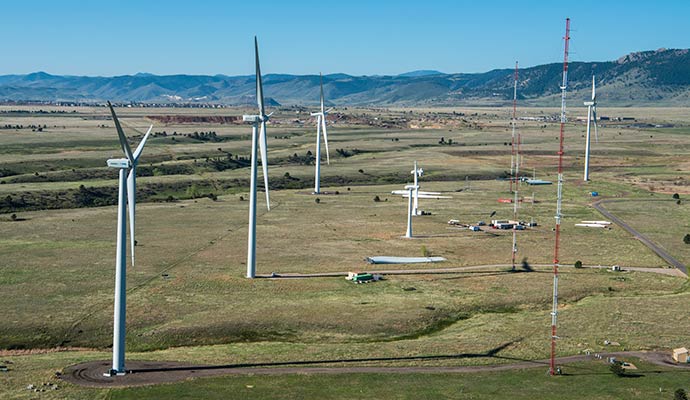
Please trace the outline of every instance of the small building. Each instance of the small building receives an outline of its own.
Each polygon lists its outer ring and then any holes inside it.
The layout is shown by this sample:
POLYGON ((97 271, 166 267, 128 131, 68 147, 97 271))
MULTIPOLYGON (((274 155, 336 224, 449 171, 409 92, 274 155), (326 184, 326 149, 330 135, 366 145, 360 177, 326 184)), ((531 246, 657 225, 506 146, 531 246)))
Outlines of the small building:
POLYGON ((679 348, 673 349, 673 359, 678 363, 688 363, 689 359, 689 352, 687 348, 683 347, 679 348))

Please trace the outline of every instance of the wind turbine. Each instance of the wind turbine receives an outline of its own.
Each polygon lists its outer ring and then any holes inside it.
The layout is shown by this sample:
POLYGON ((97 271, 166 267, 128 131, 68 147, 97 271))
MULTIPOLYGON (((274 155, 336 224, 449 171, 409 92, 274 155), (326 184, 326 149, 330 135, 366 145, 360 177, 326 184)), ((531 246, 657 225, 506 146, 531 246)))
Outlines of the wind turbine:
POLYGON ((417 216, 419 211, 418 212, 419 193, 418 178, 422 176, 423 172, 423 168, 418 168, 416 159, 414 163, 414 168, 411 173, 414 177, 414 184, 417 188, 414 190, 414 194, 413 215, 417 216))
POLYGON ((124 359, 125 347, 126 299, 126 216, 125 203, 128 207, 129 212, 131 263, 134 267, 135 238, 136 166, 152 128, 152 124, 134 152, 132 152, 128 142, 113 108, 110 102, 108 103, 121 146, 126 158, 114 159, 107 159, 107 167, 119 169, 118 212, 116 255, 116 273, 114 303, 113 348, 112 368, 104 376, 125 375, 124 359), (128 170, 127 178, 124 176, 128 170))
POLYGON ((584 173, 584 181, 589 181, 590 148, 591 146, 591 126, 593 121, 595 135, 595 139, 598 144, 598 135, 596 109, 596 94, 595 77, 593 74, 592 79, 592 94, 591 101, 584 102, 584 105, 588 107, 587 128, 586 139, 585 160, 584 173))
POLYGON ((311 116, 317 116, 316 158, 315 161, 315 179, 314 194, 320 194, 320 167, 321 145, 321 129, 323 129, 323 137, 326 149, 328 166, 330 162, 328 146, 328 141, 326 125, 326 116, 333 109, 325 110, 324 104, 323 81, 322 75, 320 73, 320 112, 311 112, 311 116))
POLYGON ((247 278, 254 278, 256 271, 256 211, 257 189, 257 150, 259 150, 261 155, 267 209, 270 211, 270 203, 268 181, 267 149, 266 134, 266 123, 272 114, 265 115, 263 91, 259 59, 258 46, 256 35, 254 39, 255 44, 256 86, 256 95, 259 115, 243 115, 243 121, 248 122, 252 124, 251 172, 250 187, 249 221, 248 240, 247 269, 247 278))
POLYGON ((410 172, 414 177, 414 181, 413 185, 415 188, 412 193, 409 192, 406 186, 405 190, 396 190, 391 192, 392 194, 401 195, 404 197, 412 196, 413 200, 412 212, 410 213, 414 216, 422 215, 422 212, 418 208, 419 198, 442 199, 452 198, 448 196, 441 196, 441 192, 435 192, 419 191, 418 178, 422 176, 424 172, 422 168, 418 168, 417 161, 414 161, 414 169, 410 172))

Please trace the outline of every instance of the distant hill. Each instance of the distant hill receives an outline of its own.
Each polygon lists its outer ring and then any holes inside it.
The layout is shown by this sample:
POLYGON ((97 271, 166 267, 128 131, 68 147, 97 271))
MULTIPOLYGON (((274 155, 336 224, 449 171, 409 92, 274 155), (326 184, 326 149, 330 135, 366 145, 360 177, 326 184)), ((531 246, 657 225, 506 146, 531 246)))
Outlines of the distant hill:
POLYGON ((404 77, 417 77, 435 75, 445 75, 445 74, 439 71, 433 70, 418 70, 409 72, 401 74, 397 76, 404 77))
MULTIPOLYGON (((0 101, 15 100, 101 102, 105 101, 159 103, 181 102, 218 103, 236 105, 253 103, 255 87, 254 76, 224 76, 180 75, 158 76, 145 73, 112 77, 59 76, 42 72, 25 75, 0 75, 0 101)), ((352 76, 345 74, 331 74, 323 76, 325 96, 330 105, 420 106, 467 105, 504 105, 512 99, 513 69, 507 68, 481 73, 459 73, 445 74, 438 71, 421 70, 394 76, 352 76)), ((629 54, 615 61, 595 62, 572 62, 569 71, 569 98, 581 100, 587 97, 590 89, 592 72, 597 76, 598 97, 601 103, 613 106, 690 106, 690 52, 686 49, 660 49, 629 54)), ((518 94, 523 104, 540 105, 558 105, 559 101, 562 64, 554 63, 521 69, 518 94)), ((264 77, 265 93, 270 104, 290 104, 315 105, 319 97, 319 75, 308 75, 269 74, 264 77)))

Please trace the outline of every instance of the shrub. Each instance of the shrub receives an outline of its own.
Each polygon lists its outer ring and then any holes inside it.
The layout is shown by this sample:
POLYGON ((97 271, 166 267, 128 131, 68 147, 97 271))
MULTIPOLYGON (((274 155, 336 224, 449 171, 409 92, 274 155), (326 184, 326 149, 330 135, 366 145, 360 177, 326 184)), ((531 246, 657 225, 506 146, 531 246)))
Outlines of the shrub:
POLYGON ((577 268, 582 268, 583 265, 581 261, 579 260, 578 260, 574 263, 574 267, 577 268))
POLYGON ((680 197, 678 193, 674 193, 672 197, 674 199, 680 199, 680 197))
POLYGON ((316 204, 320 204, 321 201, 320 198, 316 198, 315 201, 316 204))
POLYGON ((690 244, 690 234, 686 234, 683 239, 683 242, 686 244, 690 244))
POLYGON ((626 372, 621 363, 617 362, 615 362, 609 367, 610 371, 618 377, 624 377, 626 372))
POLYGON ((373 200, 375 201, 373 202, 380 202, 381 200, 379 196, 377 195, 376 195, 373 200))
POLYGON ((423 245, 421 247, 421 253, 423 257, 430 257, 431 255, 431 251, 427 249, 427 247, 423 245))
POLYGON ((685 390, 681 388, 678 388, 674 393, 674 400, 688 400, 688 398, 687 394, 685 390))
POLYGON ((17 215, 13 213, 11 216, 11 220, 13 221, 16 221, 17 219, 17 215))

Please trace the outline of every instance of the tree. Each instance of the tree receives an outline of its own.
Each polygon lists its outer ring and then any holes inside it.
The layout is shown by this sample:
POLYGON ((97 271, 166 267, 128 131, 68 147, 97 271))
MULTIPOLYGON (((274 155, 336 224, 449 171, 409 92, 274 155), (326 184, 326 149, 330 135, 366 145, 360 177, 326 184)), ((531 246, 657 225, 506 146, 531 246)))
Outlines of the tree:
POLYGON ((578 260, 574 263, 574 267, 577 268, 582 268, 583 265, 581 261, 579 260, 578 260))
POLYGON ((14 212, 12 215, 11 213, 11 219, 12 221, 16 221, 17 220, 17 216, 14 212))
POLYGON ((687 394, 685 390, 681 388, 678 388, 674 393, 674 400, 688 400, 688 398, 687 394))
POLYGON ((690 244, 690 234, 686 234, 683 239, 683 242, 686 244, 690 244))
POLYGON ((379 196, 377 194, 374 198, 374 202, 380 202, 381 200, 379 196))
POLYGON ((674 193, 672 197, 672 198, 678 200, 676 199, 680 199, 680 197, 678 193, 674 193))
POLYGON ((321 200, 318 198, 316 198, 315 201, 316 204, 320 204, 321 200))

